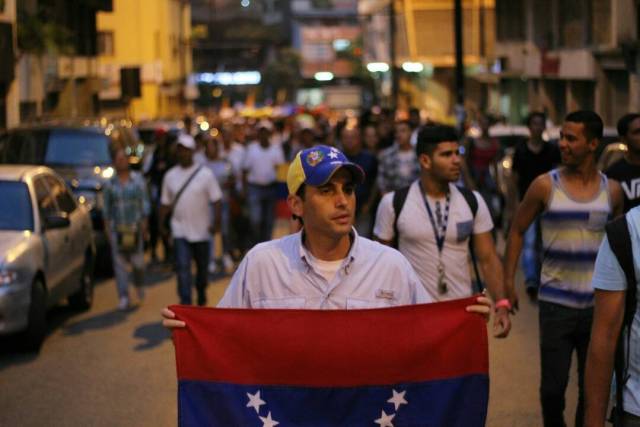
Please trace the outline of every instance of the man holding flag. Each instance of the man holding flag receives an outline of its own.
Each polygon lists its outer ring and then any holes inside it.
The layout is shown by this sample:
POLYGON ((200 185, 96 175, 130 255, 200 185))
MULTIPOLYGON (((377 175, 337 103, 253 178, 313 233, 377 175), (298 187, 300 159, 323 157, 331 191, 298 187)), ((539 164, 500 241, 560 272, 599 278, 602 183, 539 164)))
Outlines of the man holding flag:
MULTIPOLYGON (((289 194, 288 203, 294 215, 302 219, 303 231, 282 238, 256 245, 245 257, 232 279, 218 307, 235 308, 348 309, 376 308, 433 302, 407 260, 396 250, 357 235, 353 227, 355 208, 355 186, 365 178, 360 166, 348 161, 344 154, 335 148, 326 146, 317 146, 300 152, 290 167, 287 179, 289 194)), ((467 307, 468 311, 488 315, 490 304, 487 298, 478 297, 478 304, 467 307)), ((164 309, 162 313, 165 327, 182 327, 185 323, 175 320, 170 310, 164 309)))
POLYGON ((162 309, 163 325, 174 330, 179 381, 180 425, 285 425, 286 421, 292 425, 364 425, 366 419, 380 426, 422 425, 428 413, 431 425, 483 425, 488 401, 488 362, 486 329, 478 317, 457 314, 464 310, 489 317, 491 303, 485 296, 439 304, 414 305, 433 302, 408 261, 396 250, 358 235, 353 228, 356 186, 365 177, 361 169, 333 147, 317 146, 300 152, 291 164, 287 178, 289 207, 304 225, 301 232, 256 245, 243 259, 218 307, 236 308, 299 309, 295 310, 219 310, 214 314, 178 306, 162 309), (402 306, 392 310, 354 311, 349 310, 393 307, 402 306))

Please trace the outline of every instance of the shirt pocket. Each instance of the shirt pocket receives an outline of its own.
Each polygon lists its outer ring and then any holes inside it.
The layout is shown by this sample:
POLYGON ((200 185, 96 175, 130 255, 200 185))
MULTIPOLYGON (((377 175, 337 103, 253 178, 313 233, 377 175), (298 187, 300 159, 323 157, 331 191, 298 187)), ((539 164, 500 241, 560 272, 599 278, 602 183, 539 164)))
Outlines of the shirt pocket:
POLYGON ((252 300, 251 303, 252 308, 267 309, 301 309, 305 308, 306 299, 302 297, 285 297, 281 298, 267 298, 252 300))
POLYGON ((590 211, 589 214, 587 229, 591 231, 603 231, 606 224, 609 216, 609 212, 599 211, 590 211))
POLYGON ((390 307, 393 305, 392 300, 380 299, 369 300, 365 299, 355 298, 347 298, 346 303, 346 309, 369 309, 390 307))
POLYGON ((459 243, 463 242, 469 238, 473 230, 473 221, 472 220, 466 221, 456 223, 457 237, 457 242, 459 243))

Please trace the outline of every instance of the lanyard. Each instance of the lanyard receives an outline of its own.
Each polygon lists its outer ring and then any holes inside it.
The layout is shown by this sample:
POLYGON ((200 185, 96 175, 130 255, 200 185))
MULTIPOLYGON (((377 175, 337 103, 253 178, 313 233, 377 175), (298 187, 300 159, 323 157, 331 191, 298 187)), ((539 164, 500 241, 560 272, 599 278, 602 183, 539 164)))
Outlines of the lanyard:
POLYGON ((443 251, 446 233, 448 226, 449 213, 450 205, 450 194, 447 194, 446 197, 444 217, 443 217, 440 229, 436 224, 433 213, 429 204, 428 200, 421 183, 420 184, 420 189, 422 193, 425 204, 434 233, 439 254, 440 256, 443 251))

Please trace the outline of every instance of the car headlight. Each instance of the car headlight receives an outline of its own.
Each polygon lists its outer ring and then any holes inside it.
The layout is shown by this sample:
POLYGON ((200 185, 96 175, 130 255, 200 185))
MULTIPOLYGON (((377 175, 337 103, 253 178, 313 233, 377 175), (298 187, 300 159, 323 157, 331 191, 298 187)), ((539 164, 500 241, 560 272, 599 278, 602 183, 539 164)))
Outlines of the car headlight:
POLYGON ((16 282, 18 278, 17 272, 13 271, 0 271, 0 286, 10 285, 16 282))
POLYGON ((76 196, 79 203, 85 206, 88 210, 97 209, 102 209, 103 205, 103 198, 101 192, 91 191, 77 191, 76 196))

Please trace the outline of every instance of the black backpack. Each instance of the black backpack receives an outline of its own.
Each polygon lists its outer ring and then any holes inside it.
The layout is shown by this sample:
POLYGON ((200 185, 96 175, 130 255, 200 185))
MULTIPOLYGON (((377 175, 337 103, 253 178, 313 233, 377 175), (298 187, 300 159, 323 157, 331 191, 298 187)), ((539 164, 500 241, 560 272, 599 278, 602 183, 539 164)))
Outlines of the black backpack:
MULTIPOLYGON (((402 210, 409 192, 410 186, 407 186, 394 192, 393 201, 393 207, 395 215, 394 222, 394 236, 392 246, 398 250, 398 239, 399 235, 398 226, 398 219, 402 210)), ((476 291, 482 292, 484 288, 477 264, 473 243, 473 233, 471 233, 469 241, 469 250, 476 278, 475 285, 476 291)), ((456 186, 466 201, 472 213, 473 221, 475 219, 478 208, 478 202, 473 192, 465 187, 456 186)))
POLYGON ((623 392, 624 386, 629 377, 628 372, 629 354, 631 331, 631 325, 635 314, 637 302, 636 299, 637 284, 634 266, 631 238, 628 226, 626 215, 608 223, 605 228, 608 241, 612 251, 624 272, 627 283, 627 289, 625 295, 625 305, 623 323, 617 343, 615 352, 614 367, 616 382, 616 406, 614 418, 622 415, 623 411, 623 392), (625 352, 625 337, 626 339, 626 355, 625 352))

